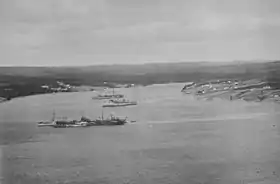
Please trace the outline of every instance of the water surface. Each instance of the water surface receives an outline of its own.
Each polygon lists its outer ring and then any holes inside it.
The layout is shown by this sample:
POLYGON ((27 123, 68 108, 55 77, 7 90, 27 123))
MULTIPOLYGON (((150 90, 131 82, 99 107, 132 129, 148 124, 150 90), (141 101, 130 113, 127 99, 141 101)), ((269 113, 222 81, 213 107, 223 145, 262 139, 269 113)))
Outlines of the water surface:
POLYGON ((40 95, 16 99, 0 105, 0 157, 1 170, 0 174, 3 183, 24 183, 29 184, 52 183, 75 183, 120 184, 125 183, 142 184, 147 183, 160 184, 164 183, 181 184, 197 184, 201 183, 214 184, 234 184, 251 183, 264 184, 279 183, 280 165, 279 106, 273 103, 269 104, 251 102, 215 100, 211 101, 198 101, 194 97, 180 93, 182 84, 170 84, 126 89, 118 89, 129 98, 139 102, 138 106, 105 109, 106 116, 112 112, 121 116, 127 116, 132 120, 137 120, 136 123, 115 127, 99 127, 68 129, 38 128, 34 122, 51 118, 52 112, 55 109, 57 115, 77 119, 82 115, 92 118, 96 118, 101 115, 101 101, 90 99, 96 94, 91 92, 40 95))

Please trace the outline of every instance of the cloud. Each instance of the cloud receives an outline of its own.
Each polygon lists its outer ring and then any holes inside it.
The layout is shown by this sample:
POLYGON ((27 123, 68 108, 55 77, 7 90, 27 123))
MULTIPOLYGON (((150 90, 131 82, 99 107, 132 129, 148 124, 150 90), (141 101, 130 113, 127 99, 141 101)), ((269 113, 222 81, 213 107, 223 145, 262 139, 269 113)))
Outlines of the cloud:
POLYGON ((212 60, 216 58, 235 59, 241 58, 270 57, 280 57, 275 48, 280 45, 276 40, 280 37, 277 32, 280 28, 280 2, 276 0, 263 1, 259 0, 249 0, 245 2, 241 0, 176 0, 172 1, 166 0, 75 0, 0 0, 0 56, 1 62, 18 64, 22 61, 31 64, 36 60, 48 63, 66 62, 73 63, 78 57, 85 64, 99 60, 110 62, 118 62, 145 59, 189 60, 202 58, 212 60))

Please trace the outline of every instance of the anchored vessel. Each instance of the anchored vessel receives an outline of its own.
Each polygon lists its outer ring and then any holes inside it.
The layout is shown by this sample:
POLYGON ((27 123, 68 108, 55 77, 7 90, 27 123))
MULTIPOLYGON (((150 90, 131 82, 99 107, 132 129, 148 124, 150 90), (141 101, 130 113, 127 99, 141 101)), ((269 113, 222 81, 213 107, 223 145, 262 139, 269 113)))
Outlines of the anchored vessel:
POLYGON ((137 102, 135 101, 130 101, 126 99, 112 99, 107 102, 108 103, 103 104, 103 107, 113 107, 128 106, 137 105, 137 102))
POLYGON ((114 89, 113 87, 113 93, 111 94, 100 94, 95 97, 92 97, 92 99, 98 99, 100 100, 105 99, 118 98, 122 98, 125 96, 121 94, 115 94, 114 89))
POLYGON ((43 122, 43 121, 37 123, 37 124, 39 127, 43 127, 47 126, 57 128, 71 128, 80 127, 99 126, 104 126, 123 125, 127 123, 128 123, 127 118, 128 117, 123 118, 117 117, 113 115, 110 115, 108 118, 104 119, 103 116, 103 107, 102 110, 102 117, 95 120, 90 120, 90 119, 83 116, 82 116, 80 120, 56 120, 55 117, 55 112, 51 121, 47 121, 43 122))
POLYGON ((41 121, 37 123, 38 127, 47 127, 62 128, 79 127, 83 127, 90 126, 93 121, 89 119, 82 116, 80 120, 68 120, 62 119, 58 120, 57 121, 55 112, 53 112, 53 116, 51 120, 49 121, 41 121))

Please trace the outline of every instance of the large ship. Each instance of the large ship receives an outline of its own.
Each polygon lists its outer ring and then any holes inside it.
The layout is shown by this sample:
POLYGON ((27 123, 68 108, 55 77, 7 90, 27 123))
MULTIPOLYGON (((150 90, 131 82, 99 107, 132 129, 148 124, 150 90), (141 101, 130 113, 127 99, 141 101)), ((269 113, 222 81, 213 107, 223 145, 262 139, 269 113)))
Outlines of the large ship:
MULTIPOLYGON (((80 120, 69 120, 63 119, 57 120, 55 117, 55 112, 51 121, 42 121, 37 123, 38 126, 41 127, 45 127, 47 126, 57 128, 70 128, 81 127, 100 126, 104 126, 123 125, 127 123, 128 123, 127 118, 128 117, 123 118, 119 117, 117 117, 111 114, 108 118, 104 119, 103 116, 103 108, 102 111, 102 117, 95 120, 90 120, 90 119, 83 116, 82 116, 80 120)), ((132 121, 130 122, 134 122, 136 121, 132 121)))

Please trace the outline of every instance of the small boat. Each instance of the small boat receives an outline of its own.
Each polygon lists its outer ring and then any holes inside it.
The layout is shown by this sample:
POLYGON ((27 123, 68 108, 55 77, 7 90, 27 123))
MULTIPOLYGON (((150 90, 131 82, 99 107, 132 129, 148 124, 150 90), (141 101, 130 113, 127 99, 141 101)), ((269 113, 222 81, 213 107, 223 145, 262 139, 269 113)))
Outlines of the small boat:
POLYGON ((55 123, 54 122, 46 121, 42 121, 37 123, 38 127, 50 127, 54 126, 55 123))
POLYGON ((121 94, 115 94, 114 89, 113 87, 113 94, 100 94, 95 97, 92 97, 92 99, 96 99, 100 100, 105 99, 118 98, 122 98, 125 96, 121 94))
POLYGON ((109 95, 111 94, 106 94, 104 95, 99 95, 95 97, 92 97, 92 99, 96 99, 100 100, 105 99, 118 98, 122 98, 125 96, 121 94, 117 94, 109 95))
POLYGON ((55 119, 56 119, 55 115, 55 111, 53 111, 53 115, 50 121, 41 121, 37 123, 37 126, 40 127, 53 127, 55 124, 55 119))
POLYGON ((191 82, 185 85, 184 86, 181 90, 181 92, 184 92, 188 89, 192 88, 195 84, 194 82, 191 82))
POLYGON ((122 104, 126 103, 135 104, 136 106, 137 102, 135 101, 130 101, 126 99, 122 98, 124 99, 112 99, 108 101, 114 103, 118 104, 122 104))

